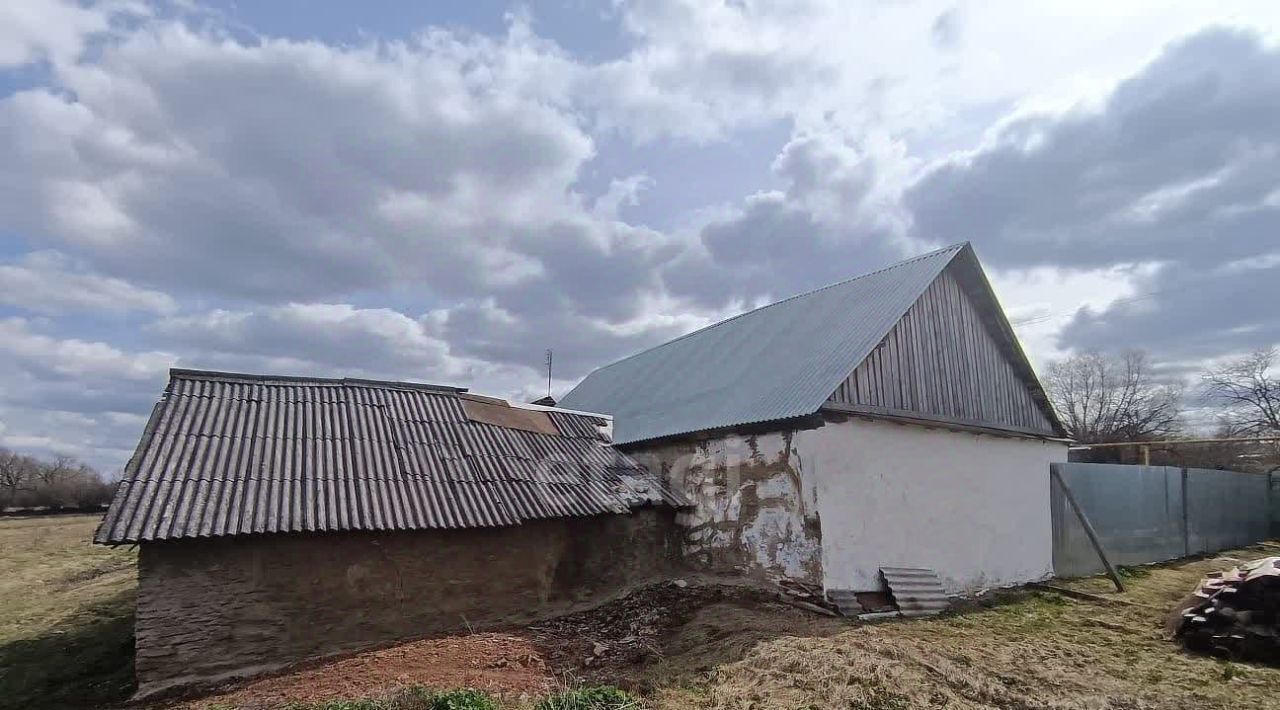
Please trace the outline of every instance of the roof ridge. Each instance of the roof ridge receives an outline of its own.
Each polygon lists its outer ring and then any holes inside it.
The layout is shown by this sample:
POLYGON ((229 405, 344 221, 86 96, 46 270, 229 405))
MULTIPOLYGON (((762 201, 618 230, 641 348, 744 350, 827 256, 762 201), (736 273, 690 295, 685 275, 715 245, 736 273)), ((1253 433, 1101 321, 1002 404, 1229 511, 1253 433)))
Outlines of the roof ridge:
POLYGON ((890 264, 883 267, 797 294, 751 309, 689 332, 614 361, 598 368, 588 375, 603 370, 717 327, 751 314, 759 312, 771 307, 820 292, 855 281, 951 251, 959 251, 970 244, 968 241, 962 241, 890 264))
POLYGON ((427 383, 357 378, 337 378, 288 375, 270 375, 184 368, 169 368, 169 379, 237 381, 248 382, 278 382, 302 385, 353 386, 365 386, 379 388, 421 389, 456 394, 467 392, 467 388, 427 383))

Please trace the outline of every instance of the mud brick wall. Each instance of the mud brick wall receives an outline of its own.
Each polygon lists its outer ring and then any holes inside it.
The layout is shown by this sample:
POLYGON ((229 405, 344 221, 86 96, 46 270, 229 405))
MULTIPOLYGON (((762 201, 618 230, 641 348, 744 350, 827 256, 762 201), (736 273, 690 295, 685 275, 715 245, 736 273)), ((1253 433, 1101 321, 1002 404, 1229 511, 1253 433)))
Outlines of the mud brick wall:
POLYGON ((136 630, 138 697, 147 697, 182 686, 208 684, 283 667, 300 660, 466 628, 489 628, 534 620, 589 605, 627 587, 666 576, 673 569, 672 511, 648 508, 631 514, 539 521, 509 528, 381 533, 313 533, 143 544, 140 551, 136 630))
POLYGON ((685 565, 713 572, 781 576, 819 585, 823 582, 821 533, 814 478, 804 471, 804 461, 793 444, 797 432, 783 431, 754 435, 729 434, 705 440, 683 440, 636 445, 627 449, 627 453, 689 497, 695 506, 677 515, 681 555, 685 565))

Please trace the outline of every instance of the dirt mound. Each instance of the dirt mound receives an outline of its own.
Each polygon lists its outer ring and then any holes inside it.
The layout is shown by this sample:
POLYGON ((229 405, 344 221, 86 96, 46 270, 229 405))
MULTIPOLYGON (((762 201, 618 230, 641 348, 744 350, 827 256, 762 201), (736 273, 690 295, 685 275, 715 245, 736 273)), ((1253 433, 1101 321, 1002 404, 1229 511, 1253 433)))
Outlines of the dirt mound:
POLYGON ((668 583, 642 588, 613 602, 590 611, 563 617, 529 627, 528 636, 540 644, 555 668, 582 672, 594 669, 600 672, 586 674, 599 678, 621 667, 659 660, 666 655, 665 642, 672 634, 686 625, 705 606, 720 603, 759 604, 771 601, 765 592, 738 586, 706 585, 679 585, 668 583))

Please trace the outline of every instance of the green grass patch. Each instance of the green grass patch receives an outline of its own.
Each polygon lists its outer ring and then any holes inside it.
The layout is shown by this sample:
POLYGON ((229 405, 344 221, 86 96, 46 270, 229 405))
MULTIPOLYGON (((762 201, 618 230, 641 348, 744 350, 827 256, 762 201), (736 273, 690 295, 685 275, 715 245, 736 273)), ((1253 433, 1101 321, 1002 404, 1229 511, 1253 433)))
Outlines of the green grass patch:
POLYGON ((639 701, 628 693, 613 687, 601 686, 599 687, 586 687, 557 693, 542 699, 535 705, 534 710, 633 710, 641 707, 639 701))
MULTIPOLYGON (((497 710, 497 704, 490 696, 480 691, 465 689, 436 694, 423 706, 424 710, 497 710)), ((391 710, 401 710, 399 707, 391 710)))
POLYGON ((1152 572, 1151 568, 1147 566, 1127 566, 1121 565, 1116 568, 1117 575, 1126 579, 1142 579, 1150 576, 1152 572))
POLYGON ((334 700, 321 703, 295 703, 285 706, 284 710, 498 710, 498 705, 492 697, 481 691, 470 689, 460 689, 442 692, 435 692, 419 687, 408 687, 385 699, 334 700))

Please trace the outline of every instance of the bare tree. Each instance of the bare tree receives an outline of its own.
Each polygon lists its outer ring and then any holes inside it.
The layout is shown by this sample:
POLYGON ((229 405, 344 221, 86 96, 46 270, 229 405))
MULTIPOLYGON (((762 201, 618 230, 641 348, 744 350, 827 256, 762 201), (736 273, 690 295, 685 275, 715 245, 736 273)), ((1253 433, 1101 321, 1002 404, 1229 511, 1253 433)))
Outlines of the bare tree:
POLYGON ((1280 375, 1276 371, 1277 352, 1274 347, 1259 350, 1206 373, 1202 377, 1208 402, 1221 408, 1224 425, 1237 435, 1246 436, 1273 435, 1280 434, 1280 375))
POLYGON ((110 501, 116 486, 114 482, 105 480, 92 467, 69 456, 57 456, 51 461, 42 461, 32 456, 19 454, 8 449, 0 448, 0 507, 39 508, 83 508, 105 504, 110 501))
POLYGON ((1154 378, 1146 355, 1142 351, 1130 350, 1116 355, 1088 352, 1053 363, 1047 369, 1046 384, 1047 393, 1070 436, 1081 443, 1099 443, 1154 440, 1167 437, 1179 431, 1182 408, 1182 391, 1180 385, 1158 382, 1154 378))
POLYGON ((41 486, 48 487, 56 486, 61 481, 74 473, 80 465, 73 457, 61 454, 55 456, 53 462, 43 463, 36 467, 35 475, 41 486))
POLYGON ((8 449, 0 448, 0 491, 4 492, 3 503, 0 503, 0 507, 6 507, 14 504, 19 492, 29 487, 31 468, 27 458, 8 449))

